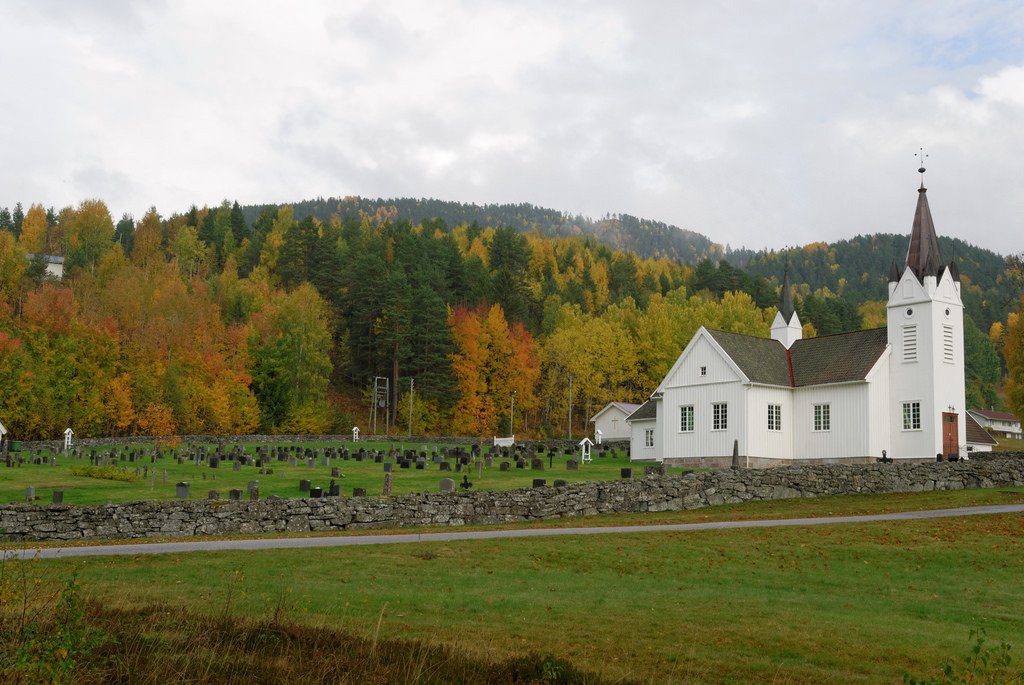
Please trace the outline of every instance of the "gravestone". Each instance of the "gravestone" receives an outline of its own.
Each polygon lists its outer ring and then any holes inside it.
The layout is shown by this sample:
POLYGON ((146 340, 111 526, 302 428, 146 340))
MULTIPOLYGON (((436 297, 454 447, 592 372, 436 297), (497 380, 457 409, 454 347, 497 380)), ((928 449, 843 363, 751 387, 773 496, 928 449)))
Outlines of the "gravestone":
POLYGON ((507 472, 509 471, 511 467, 510 462, 504 461, 500 463, 499 470, 501 472, 507 472))
POLYGON ((516 460, 516 468, 519 469, 525 469, 526 465, 526 463, 524 459, 520 458, 516 460))
POLYGON ((300 492, 309 492, 311 487, 311 481, 307 479, 303 479, 299 481, 299 488, 300 492))
POLYGON ((353 497, 362 497, 366 496, 366 492, 365 488, 353 488, 353 497))
POLYGON ((310 498, 322 498, 323 494, 323 491, 321 487, 315 487, 310 489, 310 498))
POLYGON ((484 466, 490 469, 493 465, 493 457, 487 455, 484 459, 484 466))
POLYGON ((59 490, 52 491, 52 504, 63 504, 63 491, 59 490))
POLYGON ((337 478, 341 477, 341 471, 339 467, 332 467, 331 472, 331 477, 333 478, 337 478))
POLYGON ((176 485, 176 498, 181 499, 190 499, 190 484, 187 482, 177 482, 176 485))
POLYGON ((665 467, 662 465, 657 465, 655 466, 645 466, 644 471, 646 476, 665 476, 665 467))
POLYGON ((219 500, 220 496, 219 491, 215 490, 209 490, 207 497, 208 500, 219 500))
POLYGON ((568 484, 567 480, 561 479, 555 479, 553 485, 555 487, 566 487, 568 484))
POLYGON ((446 472, 450 471, 450 466, 449 462, 445 461, 440 461, 438 465, 440 471, 444 471, 446 472))
POLYGON ((297 466, 297 459, 293 456, 288 458, 288 462, 290 467, 293 467, 297 466))
POLYGON ((449 493, 454 492, 455 488, 455 484, 453 479, 448 478, 444 478, 439 480, 439 491, 442 493, 449 493))
POLYGON ((531 470, 535 470, 542 471, 544 470, 543 461, 537 458, 533 458, 531 462, 531 470))
POLYGON ((533 479, 533 488, 541 488, 546 486, 546 480, 544 479, 533 479))
POLYGON ((393 468, 393 464, 390 462, 385 462, 387 463, 383 463, 383 467, 384 473, 392 473, 393 468))
POLYGON ((566 466, 567 470, 572 471, 579 471, 579 465, 577 461, 573 459, 566 460, 566 466))
POLYGON ((316 462, 315 458, 311 457, 306 460, 306 464, 308 468, 315 468, 316 464, 316 462))
POLYGON ((463 489, 468 491, 474 484, 468 480, 468 476, 463 476, 463 482, 459 484, 459 487, 463 489))
POLYGON ((229 501, 240 501, 242 493, 240 489, 230 489, 229 492, 229 501))
POLYGON ((341 490, 340 485, 331 480, 329 487, 328 495, 332 497, 341 497, 341 490))
POLYGON ((238 472, 241 471, 242 464, 238 461, 234 461, 233 463, 233 467, 232 467, 234 472, 238 472))
POLYGON ((630 479, 632 476, 632 468, 621 468, 620 471, 620 477, 623 479, 630 479))
POLYGON ((426 463, 425 459, 417 459, 416 464, 415 466, 416 470, 425 470, 426 464, 426 463))
POLYGON ((209 467, 213 469, 219 468, 220 457, 213 456, 209 460, 209 467))

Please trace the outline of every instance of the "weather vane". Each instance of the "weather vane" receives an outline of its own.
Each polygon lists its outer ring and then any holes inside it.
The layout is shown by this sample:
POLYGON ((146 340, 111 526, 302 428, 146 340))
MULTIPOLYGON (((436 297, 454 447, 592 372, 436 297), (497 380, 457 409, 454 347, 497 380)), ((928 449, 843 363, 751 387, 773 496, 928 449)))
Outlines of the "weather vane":
POLYGON ((924 154, 923 148, 919 148, 919 152, 915 153, 915 157, 918 157, 921 165, 917 171, 922 175, 922 186, 923 184, 923 177, 926 170, 924 166, 924 160, 930 155, 924 154))

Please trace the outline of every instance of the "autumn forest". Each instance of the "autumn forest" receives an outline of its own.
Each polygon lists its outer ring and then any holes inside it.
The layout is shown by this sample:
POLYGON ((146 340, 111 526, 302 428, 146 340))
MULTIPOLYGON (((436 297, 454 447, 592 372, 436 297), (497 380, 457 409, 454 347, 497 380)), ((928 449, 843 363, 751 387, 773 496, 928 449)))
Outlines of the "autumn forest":
MULTIPOLYGON (((230 202, 162 217, 154 208, 138 219, 126 215, 115 223, 103 201, 91 200, 57 211, 37 204, 0 211, 0 421, 19 439, 55 438, 70 425, 79 436, 283 433, 342 433, 367 422, 374 377, 389 379, 391 416, 378 419, 403 435, 411 422, 414 434, 563 436, 585 432, 588 418, 610 400, 640 402, 654 389, 699 325, 767 336, 786 267, 797 285, 797 308, 809 336, 884 325, 887 260, 879 267, 877 255, 900 247, 865 243, 861 251, 822 244, 762 253, 724 250, 698 234, 677 235, 662 225, 620 216, 586 224, 525 205, 515 209, 522 222, 460 204, 456 215, 437 205, 410 214, 408 200, 366 202, 357 198, 287 206, 242 207, 230 202), (48 276, 46 254, 64 257, 64 279, 48 276)), ((1020 263, 963 245, 957 247, 970 319, 965 327, 969 404, 1024 410, 1024 324, 1015 313, 1020 303, 1020 263)))

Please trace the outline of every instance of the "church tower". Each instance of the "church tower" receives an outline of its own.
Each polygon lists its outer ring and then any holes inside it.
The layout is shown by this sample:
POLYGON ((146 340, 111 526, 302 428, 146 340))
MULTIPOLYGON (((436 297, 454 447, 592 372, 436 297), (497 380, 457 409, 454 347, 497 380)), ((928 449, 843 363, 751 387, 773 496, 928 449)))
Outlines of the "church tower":
POLYGON ((924 167, 921 167, 922 179, 906 261, 902 271, 894 260, 890 271, 887 316, 888 341, 890 346, 890 456, 894 458, 934 458, 938 455, 959 454, 966 441, 963 314, 959 275, 955 262, 943 263, 923 181, 924 167))
POLYGON ((784 275, 781 289, 779 310, 771 326, 771 338, 778 341, 788 350, 795 341, 802 338, 802 327, 794 306, 790 282, 787 269, 784 275))

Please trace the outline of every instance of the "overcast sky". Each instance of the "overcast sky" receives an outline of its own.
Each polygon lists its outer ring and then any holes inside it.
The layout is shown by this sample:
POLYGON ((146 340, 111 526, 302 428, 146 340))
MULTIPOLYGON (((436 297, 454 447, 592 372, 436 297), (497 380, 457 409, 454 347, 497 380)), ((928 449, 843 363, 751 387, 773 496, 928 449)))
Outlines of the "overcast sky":
POLYGON ((929 197, 937 231, 1004 253, 1024 252, 1024 5, 1020 2, 872 1, 772 2, 446 2, 284 2, 0 0, 0 206, 38 202, 59 208, 94 196, 107 202, 116 221, 124 211, 139 217, 152 205, 165 215, 229 198, 244 204, 297 201, 318 196, 425 197, 480 203, 524 202, 594 217, 626 212, 695 230, 731 247, 781 247, 878 231, 909 232, 920 178, 914 153, 925 147, 929 197))

